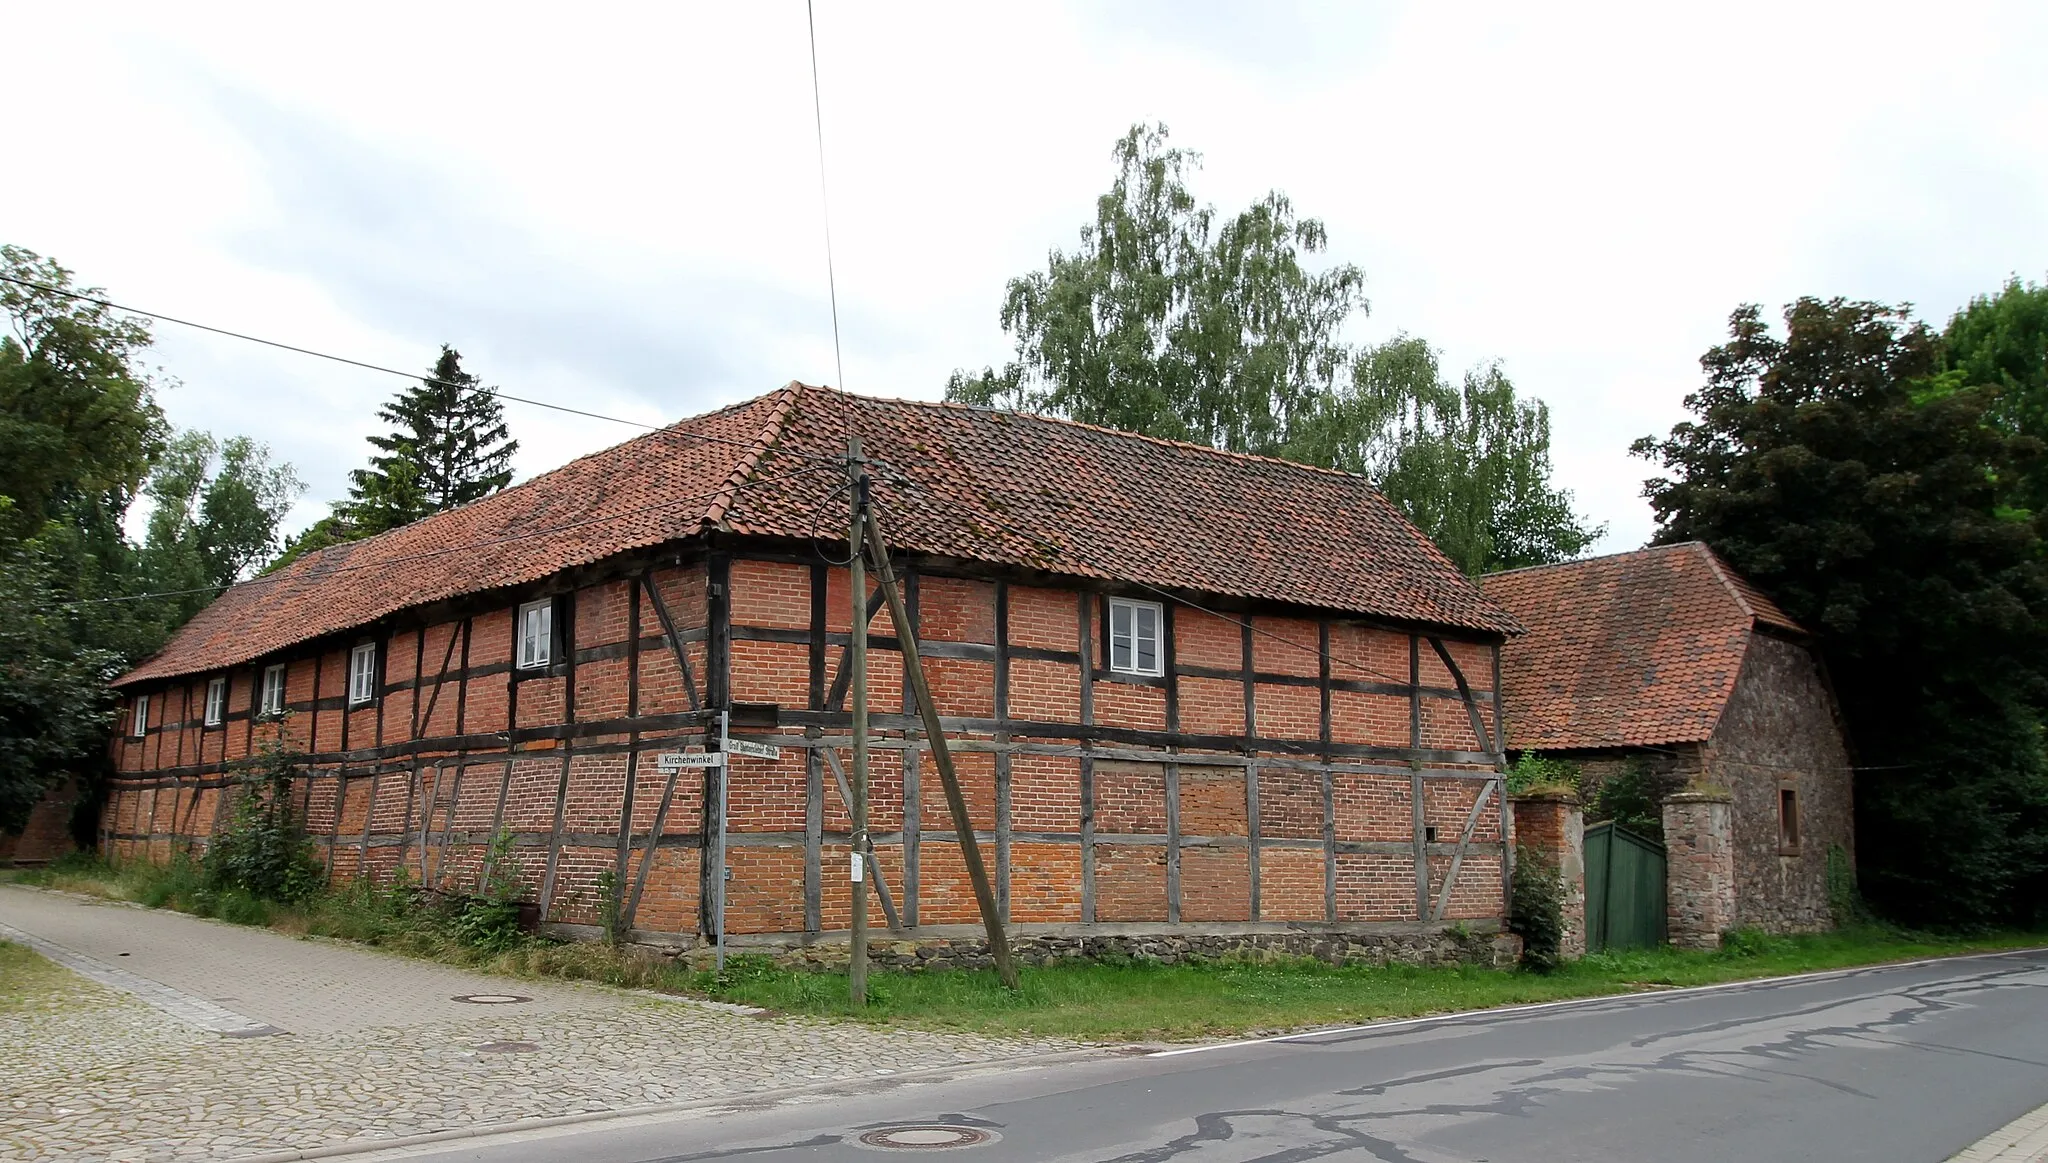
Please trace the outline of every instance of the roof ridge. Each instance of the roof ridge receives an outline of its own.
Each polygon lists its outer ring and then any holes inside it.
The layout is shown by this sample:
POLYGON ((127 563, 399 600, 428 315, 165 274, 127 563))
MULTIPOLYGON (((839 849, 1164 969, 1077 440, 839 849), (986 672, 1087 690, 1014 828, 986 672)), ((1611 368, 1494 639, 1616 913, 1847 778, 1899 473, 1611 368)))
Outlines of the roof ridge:
POLYGON ((826 392, 858 400, 907 405, 924 408, 987 413, 1019 417, 1023 419, 1078 428, 1117 437, 1125 438, 1227 458, 1269 464, 1371 483, 1368 475, 1278 457, 1218 448, 1196 442, 1165 438, 1047 414, 946 400, 929 400, 860 394, 824 385, 805 385, 808 390, 826 392))
POLYGON ((1705 543, 1695 540, 1663 545, 1648 545, 1612 553, 1576 558, 1560 562, 1545 563, 1494 571, 1481 575, 1482 579, 1546 570, 1555 570, 1587 565, 1630 557, 1681 550, 1694 546, 1704 547, 1705 543))
POLYGON ((725 486, 708 504, 701 519, 704 525, 715 526, 724 520, 736 499, 738 491, 758 467, 761 460, 780 439, 788 418, 806 386, 799 381, 792 381, 772 394, 782 397, 771 406, 769 415, 753 447, 745 451, 728 475, 725 486))
POLYGON ((1730 577, 1728 571, 1717 555, 1703 542, 1687 543, 1696 548, 1723 588, 1734 600, 1738 607, 1749 620, 1751 630, 1760 619, 1759 614, 1730 577))
MULTIPOLYGON (((424 516, 406 524, 365 537, 326 546, 297 558, 283 570, 236 583, 227 589, 232 590, 256 581, 275 581, 290 576, 314 576, 312 565, 338 550, 347 550, 349 557, 360 548, 444 515, 459 512, 506 495, 526 490, 587 460, 612 453, 638 443, 674 432, 686 425, 705 421, 754 406, 771 393, 755 396, 712 410, 683 418, 573 458, 525 480, 459 505, 424 516)), ((788 386, 776 391, 788 391, 788 386)), ((334 510, 330 502, 330 516, 334 510)))

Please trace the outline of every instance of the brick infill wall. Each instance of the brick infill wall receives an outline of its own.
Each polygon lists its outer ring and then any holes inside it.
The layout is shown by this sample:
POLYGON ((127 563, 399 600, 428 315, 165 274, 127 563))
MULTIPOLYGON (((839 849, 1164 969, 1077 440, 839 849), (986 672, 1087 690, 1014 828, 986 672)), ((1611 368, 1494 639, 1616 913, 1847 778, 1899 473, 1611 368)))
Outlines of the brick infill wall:
MULTIPOLYGON (((509 833, 516 873, 549 924, 591 927, 605 911, 599 886, 616 885, 623 925, 639 939, 689 946, 707 935, 717 769, 659 770, 659 754, 703 748, 726 705, 754 716, 733 733, 781 747, 779 760, 735 758, 729 771, 727 933, 798 948, 848 928, 848 819, 837 781, 851 763, 842 664, 851 621, 845 571, 801 561, 713 556, 564 590, 556 601, 565 642, 544 671, 513 666, 511 610, 530 593, 414 628, 381 631, 382 686, 371 704, 347 703, 347 641, 321 643, 287 664, 286 717, 268 721, 251 713, 264 660, 229 671, 225 722, 201 723, 207 675, 154 690, 147 733, 117 741, 118 782, 101 828, 113 856, 160 860, 205 846, 235 791, 225 770, 272 738, 309 755, 294 794, 333 878, 405 876, 453 892, 475 885, 492 835, 509 833)), ((1104 665, 1104 593, 912 572, 905 585, 965 793, 1007 919, 1014 925, 1185 934, 1247 925, 1314 926, 1303 947, 1356 937, 1359 950, 1400 944, 1427 958, 1438 933, 1497 930, 1507 895, 1492 644, 1443 639, 1446 665, 1427 635, 1332 619, 1248 614, 1253 629, 1191 608, 1166 605, 1163 676, 1116 675, 1104 665)), ((909 715, 894 627, 885 613, 871 625, 872 833, 887 895, 909 933, 974 923, 977 915, 921 722, 909 715)), ((870 924, 887 931, 878 892, 870 924)))

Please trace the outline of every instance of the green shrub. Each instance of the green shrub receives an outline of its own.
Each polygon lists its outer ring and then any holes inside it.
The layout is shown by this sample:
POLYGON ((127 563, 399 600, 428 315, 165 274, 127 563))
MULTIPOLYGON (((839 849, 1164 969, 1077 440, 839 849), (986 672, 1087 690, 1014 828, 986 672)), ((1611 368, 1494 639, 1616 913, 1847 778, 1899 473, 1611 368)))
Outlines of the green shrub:
POLYGON ((1523 939, 1521 963, 1525 968, 1540 973, 1549 973, 1561 963, 1564 928, 1564 893, 1557 867, 1536 850, 1518 846, 1512 883, 1509 929, 1523 939))
POLYGON ((487 851, 475 894, 462 899, 449 921, 450 931, 458 940, 481 951, 503 953, 526 939, 519 925, 519 901, 522 890, 512 858, 512 833, 502 828, 494 837, 487 851))
POLYGON ((1611 821, 1621 827, 1648 838, 1662 840, 1662 801, 1671 791, 1675 791, 1683 782, 1672 777, 1660 777, 1639 759, 1631 759, 1619 772, 1600 783, 1587 804, 1587 822, 1611 821))
POLYGON ((1794 950, 1794 942, 1787 938, 1773 935, 1759 928, 1751 927, 1742 927, 1723 932, 1721 936, 1721 954, 1733 958, 1754 958, 1783 955, 1794 950))
POLYGON ((325 887, 325 871, 315 856, 291 803, 291 788, 300 758, 271 743, 236 768, 233 806, 228 824, 212 838, 202 865, 203 886, 215 895, 235 890, 257 899, 288 903, 304 901, 325 887))
POLYGON ((1514 795, 1539 790, 1563 789, 1577 791, 1583 775, 1582 768, 1577 764, 1525 751, 1518 756, 1514 764, 1507 769, 1507 793, 1514 795))
POLYGON ((621 887, 614 870, 609 868, 602 871, 596 879, 597 904, 599 924, 606 944, 615 946, 623 940, 621 887))

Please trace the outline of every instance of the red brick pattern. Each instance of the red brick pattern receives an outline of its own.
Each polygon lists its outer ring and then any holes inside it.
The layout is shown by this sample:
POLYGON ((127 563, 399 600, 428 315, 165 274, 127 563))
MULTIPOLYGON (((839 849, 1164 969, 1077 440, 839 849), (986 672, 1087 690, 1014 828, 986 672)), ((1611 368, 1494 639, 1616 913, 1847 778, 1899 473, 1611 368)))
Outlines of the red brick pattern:
MULTIPOLYGON (((688 710, 691 701, 648 590, 658 591, 679 633, 698 697, 712 691, 709 568, 695 564, 657 569, 643 588, 630 578, 593 581, 565 595, 576 653, 541 672, 513 671, 510 606, 393 631, 384 646, 386 689, 374 704, 345 711, 346 648, 287 660, 289 714, 281 725, 248 720, 257 670, 232 669, 228 724, 201 729, 204 674, 156 690, 150 735, 116 748, 125 781, 106 814, 116 852, 159 859, 205 839, 222 809, 217 764, 280 732, 323 757, 296 792, 338 878, 406 874, 455 891, 476 884, 495 828, 514 834, 513 870, 531 898, 550 888, 549 919, 596 924, 600 876, 618 870, 624 817, 623 893, 645 878, 633 923, 643 930, 696 933, 702 914, 706 773, 662 774, 653 753, 698 746, 697 728, 649 725, 688 710), (511 751, 489 738, 512 727, 528 729, 511 751), (423 752, 368 753, 413 741, 416 715, 423 752), (159 782, 150 775, 166 769, 197 773, 159 782)), ((1079 923, 1088 890, 1101 923, 1415 920, 1410 777, 1305 767, 1324 744, 1319 622, 1260 616, 1252 643, 1255 756, 1232 748, 1209 764, 1187 751, 1170 776, 1167 762, 1094 757, 1086 806, 1078 742, 1011 732, 1061 754, 1011 753, 1005 783, 989 750, 957 750, 956 767, 987 859, 1007 788, 1009 917, 1020 923, 1079 923), (1251 778, 1256 778, 1261 851, 1251 854, 1251 778), (1084 818, 1096 839, 1091 880, 1082 856, 1084 818), (1292 759, 1246 766, 1277 741, 1292 759), (1175 820, 1183 843, 1175 853, 1162 843, 1175 820)), ((943 714, 993 720, 998 672, 1005 665, 1012 724, 1080 724, 1084 683, 1078 656, 1084 613, 1099 632, 1099 600, 1068 591, 921 574, 916 579, 923 641, 959 644, 965 657, 928 656, 926 667, 943 714), (996 661, 998 647, 1037 649, 1051 656, 996 661)), ((735 934, 782 934, 846 926, 849 815, 827 763, 810 764, 785 724, 781 760, 734 759, 729 777, 728 930, 735 934)), ((1170 697, 1179 729, 1194 736, 1245 736, 1245 630, 1226 618, 1180 607, 1173 622, 1177 664, 1229 674, 1132 682, 1097 671, 1086 680, 1094 724, 1137 731, 1167 730, 1170 697)), ((731 698, 801 711, 814 705, 810 645, 783 639, 812 629, 813 565, 739 558, 729 568, 731 698)), ((937 838, 953 826, 931 756, 920 757, 915 878, 904 844, 906 780, 900 732, 887 731, 872 752, 869 801, 879 860, 898 904, 914 878, 920 924, 971 924, 979 919, 957 846, 937 838)), ((1411 700, 1405 693, 1331 689, 1328 744, 1400 749, 1409 744, 1411 700)), ((1361 684, 1405 681, 1409 636, 1361 624, 1330 622, 1332 677, 1361 684)), ((1481 747, 1440 661, 1424 647, 1424 744, 1459 753, 1481 747)), ((1499 916, 1499 863, 1473 848, 1462 866, 1451 915, 1473 919, 1499 916)), ((1442 844, 1456 840, 1481 781, 1426 778, 1424 815, 1442 844)), ((900 653, 875 646, 869 686, 877 715, 903 707, 900 653)), ((1482 698, 1492 683, 1490 647, 1456 639, 1446 643, 1482 698)), ((824 569, 827 630, 842 634, 848 620, 845 570, 824 569)), ((1480 813, 1475 842, 1499 842, 1498 803, 1480 813)), ((828 686, 844 652, 836 643, 825 649, 828 686)), ((842 769, 852 765, 840 728, 830 730, 842 769)))

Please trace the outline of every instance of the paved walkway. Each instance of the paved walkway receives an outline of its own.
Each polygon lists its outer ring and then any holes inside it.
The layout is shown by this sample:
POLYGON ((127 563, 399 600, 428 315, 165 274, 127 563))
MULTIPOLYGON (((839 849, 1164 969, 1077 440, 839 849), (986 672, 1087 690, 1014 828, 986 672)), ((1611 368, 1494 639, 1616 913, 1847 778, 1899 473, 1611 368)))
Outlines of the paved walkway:
POLYGON ((791 1086, 1009 1059, 1072 1048, 1064 1043, 999 1041, 969 1035, 904 1032, 753 1015, 727 1007, 587 986, 496 978, 342 945, 17 887, 0 885, 0 939, 22 940, 80 975, 28 1007, 0 1008, 0 1158, 146 1161, 223 1158, 546 1117, 731 1096, 791 1086), (500 1004, 469 1004, 451 999, 477 994, 530 999, 500 1004))

